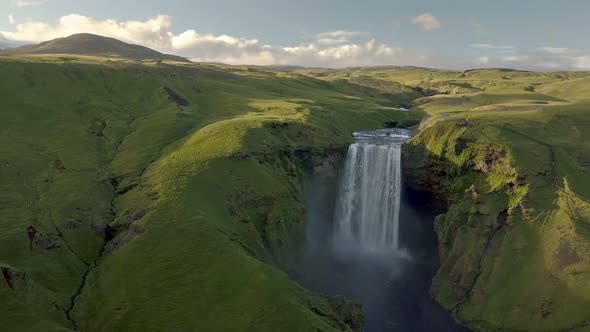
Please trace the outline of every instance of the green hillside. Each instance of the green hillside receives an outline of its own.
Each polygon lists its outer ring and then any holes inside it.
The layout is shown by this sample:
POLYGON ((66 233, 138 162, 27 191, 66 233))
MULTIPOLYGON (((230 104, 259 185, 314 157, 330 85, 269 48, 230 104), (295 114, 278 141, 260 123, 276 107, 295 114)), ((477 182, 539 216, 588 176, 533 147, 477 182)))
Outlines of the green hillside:
POLYGON ((140 60, 163 60, 183 62, 191 62, 185 58, 174 55, 164 54, 143 46, 125 43, 116 39, 85 33, 71 35, 67 37, 55 39, 37 44, 26 45, 11 49, 3 50, 0 54, 10 55, 37 54, 68 54, 107 57, 116 57, 140 60))
POLYGON ((581 101, 588 101, 590 98, 590 76, 587 76, 578 78, 563 80, 550 84, 544 85, 539 87, 538 91, 545 94, 567 99, 567 100, 580 102, 581 101))
POLYGON ((549 105, 557 105, 566 104, 588 95, 586 91, 590 85, 588 80, 590 74, 582 72, 577 73, 553 72, 543 73, 522 71, 507 69, 486 69, 459 71, 436 70, 413 67, 370 67, 338 70, 310 69, 295 69, 295 72, 329 81, 343 81, 354 82, 360 80, 370 80, 374 84, 397 87, 398 92, 411 96, 412 101, 408 103, 414 110, 423 111, 430 115, 449 112, 509 110, 532 110, 549 105), (413 92, 408 94, 408 88, 413 92))
POLYGON ((335 153, 341 153, 352 140, 352 131, 380 128, 386 125, 414 126, 416 134, 403 151, 407 184, 433 191, 448 201, 448 212, 438 217, 435 224, 440 243, 441 266, 432 288, 432 295, 459 320, 477 330, 530 331, 585 330, 590 319, 590 175, 589 73, 538 73, 501 69, 462 71, 444 71, 410 67, 349 68, 340 70, 233 66, 59 55, 0 56, 0 167, 0 266, 4 282, 0 282, 0 320, 9 331, 244 331, 359 331, 363 319, 358 305, 340 298, 326 298, 302 288, 287 276, 293 244, 303 238, 306 217, 302 183, 313 168, 335 153))
POLYGON ((585 273, 589 268, 590 220, 584 211, 590 207, 589 177, 587 159, 590 154, 590 146, 585 143, 588 139, 588 105, 567 105, 528 111, 471 112, 441 119, 415 137, 408 149, 407 155, 427 156, 425 160, 418 157, 408 163, 417 166, 429 165, 431 181, 441 186, 436 189, 450 198, 449 211, 437 219, 436 228, 439 236, 442 264, 432 290, 437 300, 456 315, 462 321, 479 330, 556 331, 587 327, 590 303, 589 275, 585 273))
POLYGON ((302 176, 319 157, 349 144, 353 130, 378 128, 391 121, 409 125, 417 123, 421 116, 397 110, 388 98, 368 95, 346 84, 334 84, 296 75, 208 65, 137 64, 129 61, 106 61, 96 58, 32 57, 0 58, 2 148, 0 265, 6 282, 0 283, 0 318, 11 331, 126 331, 203 329, 209 331, 243 330, 247 325, 260 331, 358 330, 361 320, 357 306, 339 299, 326 299, 301 288, 276 267, 280 256, 303 231, 305 216, 302 195, 302 176))
POLYGON ((419 131, 404 150, 406 180, 411 186, 432 191, 448 202, 448 211, 436 219, 435 226, 439 239, 441 266, 435 278, 431 291, 432 295, 460 321, 477 331, 590 331, 590 223, 590 144, 590 72, 555 72, 541 73, 500 69, 457 71, 432 70, 410 67, 346 68, 341 71, 296 69, 301 73, 329 81, 351 81, 367 77, 389 84, 400 84, 424 95, 411 103, 412 112, 423 112, 429 116, 421 123, 419 131), (435 88, 427 92, 423 87, 435 88))

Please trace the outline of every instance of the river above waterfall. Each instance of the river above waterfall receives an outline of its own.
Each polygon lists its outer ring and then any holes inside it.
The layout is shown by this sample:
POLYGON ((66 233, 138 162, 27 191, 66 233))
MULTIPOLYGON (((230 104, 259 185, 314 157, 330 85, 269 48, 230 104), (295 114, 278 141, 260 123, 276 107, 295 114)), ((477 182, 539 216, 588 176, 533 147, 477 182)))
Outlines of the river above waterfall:
POLYGON ((296 272, 292 276, 303 286, 327 296, 341 296, 362 303, 365 319, 365 332, 389 331, 469 331, 455 323, 448 313, 429 297, 429 287, 438 265, 437 239, 433 226, 434 217, 439 213, 428 193, 413 191, 403 187, 402 174, 400 167, 400 148, 410 137, 409 131, 385 129, 376 131, 355 133, 355 142, 349 149, 346 160, 334 174, 319 174, 314 176, 306 186, 308 218, 306 242, 301 246, 296 272))

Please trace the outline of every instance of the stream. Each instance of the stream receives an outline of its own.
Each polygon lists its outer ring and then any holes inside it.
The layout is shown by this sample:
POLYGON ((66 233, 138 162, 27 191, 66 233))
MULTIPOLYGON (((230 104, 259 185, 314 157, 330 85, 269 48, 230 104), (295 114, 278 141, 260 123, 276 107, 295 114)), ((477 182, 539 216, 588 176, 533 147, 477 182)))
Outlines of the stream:
POLYGON ((341 296, 362 303, 365 319, 364 331, 370 332, 387 331, 470 331, 455 322, 429 295, 429 287, 438 265, 437 239, 433 226, 434 217, 440 212, 434 206, 430 195, 404 188, 400 164, 401 146, 409 137, 409 132, 398 129, 386 129, 368 132, 355 133, 355 143, 350 146, 345 163, 331 174, 320 174, 313 176, 306 187, 308 218, 306 242, 300 248, 298 270, 294 278, 303 286, 327 296, 341 296))

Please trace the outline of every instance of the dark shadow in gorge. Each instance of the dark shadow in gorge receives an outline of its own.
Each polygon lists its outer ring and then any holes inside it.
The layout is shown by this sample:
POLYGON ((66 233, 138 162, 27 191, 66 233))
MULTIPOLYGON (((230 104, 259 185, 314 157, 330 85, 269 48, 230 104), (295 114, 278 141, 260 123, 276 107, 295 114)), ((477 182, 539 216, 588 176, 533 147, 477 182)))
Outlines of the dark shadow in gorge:
POLYGON ((291 276, 305 287, 328 296, 341 296, 362 303, 365 316, 365 332, 384 331, 470 331, 456 324, 447 312, 438 305, 428 294, 432 278, 438 267, 437 238, 433 228, 433 221, 436 214, 442 212, 441 207, 434 206, 432 197, 426 193, 405 188, 403 192, 400 213, 400 244, 405 253, 400 255, 390 254, 379 257, 360 255, 349 256, 345 258, 334 254, 332 243, 333 220, 334 208, 339 186, 339 176, 333 174, 332 176, 313 176, 306 186, 306 194, 308 214, 307 239, 300 249, 297 271, 291 276))

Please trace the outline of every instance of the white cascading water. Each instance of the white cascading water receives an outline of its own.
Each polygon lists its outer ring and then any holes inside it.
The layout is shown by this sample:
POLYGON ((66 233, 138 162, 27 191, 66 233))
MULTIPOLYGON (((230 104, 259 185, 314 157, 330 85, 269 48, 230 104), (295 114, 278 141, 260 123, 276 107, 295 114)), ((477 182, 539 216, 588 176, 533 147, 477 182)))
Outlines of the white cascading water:
POLYGON ((412 136, 408 130, 394 128, 354 133, 355 143, 349 147, 335 214, 335 244, 338 250, 360 250, 371 253, 383 253, 399 249, 399 217, 401 190, 401 146, 412 136))

